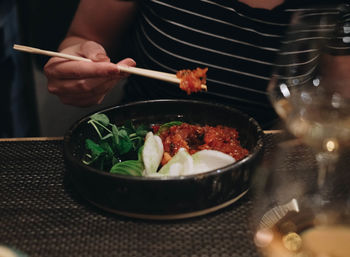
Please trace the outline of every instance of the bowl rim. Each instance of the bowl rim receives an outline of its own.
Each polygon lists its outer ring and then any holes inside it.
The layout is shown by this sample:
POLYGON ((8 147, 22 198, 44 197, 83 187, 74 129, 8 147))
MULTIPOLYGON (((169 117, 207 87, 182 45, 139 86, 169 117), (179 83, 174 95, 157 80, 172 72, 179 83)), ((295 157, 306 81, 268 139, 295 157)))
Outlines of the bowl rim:
POLYGON ((201 178, 213 176, 224 173, 230 170, 233 165, 238 169, 250 160, 256 158, 263 149, 263 137, 264 133, 260 125, 254 118, 243 112, 233 107, 218 103, 199 100, 183 99, 157 99, 153 100, 145 100, 135 101, 123 104, 119 104, 97 110, 85 115, 72 124, 64 135, 63 145, 64 157, 69 159, 70 162, 95 174, 113 178, 118 178, 122 180, 149 181, 172 181, 195 180, 201 178), (72 152, 68 146, 70 141, 71 136, 76 128, 80 126, 83 122, 87 121, 92 114, 99 113, 104 113, 116 109, 127 108, 127 107, 141 104, 154 103, 160 103, 163 102, 176 102, 177 104, 180 102, 194 104, 202 104, 215 106, 221 108, 227 109, 228 111, 232 111, 244 117, 257 128, 257 133, 258 139, 255 146, 245 158, 218 169, 195 174, 176 176, 146 177, 148 176, 134 176, 110 173, 105 171, 100 170, 84 164, 73 156, 72 152))

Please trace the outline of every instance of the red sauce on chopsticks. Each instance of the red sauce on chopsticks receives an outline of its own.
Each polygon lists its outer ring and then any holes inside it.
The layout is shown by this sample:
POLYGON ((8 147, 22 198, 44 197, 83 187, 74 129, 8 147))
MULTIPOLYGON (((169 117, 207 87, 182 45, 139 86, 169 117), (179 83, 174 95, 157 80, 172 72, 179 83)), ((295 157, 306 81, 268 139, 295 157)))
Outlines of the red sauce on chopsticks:
POLYGON ((180 70, 176 73, 177 78, 181 79, 180 85, 180 89, 184 90, 189 95, 194 92, 197 92, 202 90, 206 90, 205 83, 206 85, 206 73, 208 69, 209 68, 200 69, 202 68, 197 68, 193 70, 188 69, 180 70))

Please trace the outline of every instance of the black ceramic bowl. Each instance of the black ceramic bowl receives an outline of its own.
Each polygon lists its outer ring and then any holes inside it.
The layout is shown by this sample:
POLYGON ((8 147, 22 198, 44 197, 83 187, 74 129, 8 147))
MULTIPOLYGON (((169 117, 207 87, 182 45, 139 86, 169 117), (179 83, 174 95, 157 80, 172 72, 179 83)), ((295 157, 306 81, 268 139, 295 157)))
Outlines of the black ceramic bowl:
POLYGON ((198 101, 186 100, 153 100, 132 103, 113 107, 100 111, 108 116, 112 122, 120 126, 127 120, 132 120, 135 125, 142 124, 155 124, 178 120, 194 124, 207 125, 224 125, 236 128, 239 133, 242 146, 248 149, 250 153, 247 157, 231 165, 215 170, 195 175, 161 178, 137 177, 114 174, 92 168, 82 163, 81 160, 85 152, 85 139, 91 137, 96 134, 91 125, 87 124, 88 116, 81 119, 74 124, 64 136, 64 154, 66 166, 76 190, 86 199, 93 204, 103 209, 122 215, 133 217, 149 219, 175 219, 191 217, 205 214, 227 206, 243 196, 248 190, 251 177, 263 151, 263 133, 259 125, 254 119, 239 111, 226 106, 198 101))

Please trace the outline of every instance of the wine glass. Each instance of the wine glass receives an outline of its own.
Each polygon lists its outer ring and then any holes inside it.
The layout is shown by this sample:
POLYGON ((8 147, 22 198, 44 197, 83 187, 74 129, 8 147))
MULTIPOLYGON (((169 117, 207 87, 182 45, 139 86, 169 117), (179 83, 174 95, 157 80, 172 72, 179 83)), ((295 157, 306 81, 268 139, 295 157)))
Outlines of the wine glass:
POLYGON ((287 129, 293 137, 285 140, 276 146, 273 153, 269 153, 255 176, 253 187, 255 194, 252 219, 255 231, 254 241, 263 256, 276 257, 341 257, 350 256, 350 173, 347 169, 350 165, 350 55, 345 52, 350 46, 350 41, 347 36, 350 31, 350 25, 346 20, 350 12, 349 5, 340 5, 330 9, 311 8, 295 13, 281 46, 274 71, 268 89, 269 97, 276 111, 282 119, 287 129))
POLYGON ((293 16, 291 24, 282 43, 273 75, 268 87, 270 100, 279 116, 283 119, 288 130, 297 138, 313 148, 318 165, 318 183, 321 188, 327 175, 331 174, 342 150, 350 144, 350 22, 345 21, 350 14, 350 7, 346 5, 341 5, 321 15, 314 11, 307 10, 298 12, 293 16))
POLYGON ((334 171, 338 175, 327 177, 321 191, 317 181, 317 163, 311 148, 292 140, 287 140, 277 145, 273 153, 269 153, 268 158, 257 172, 254 183, 255 198, 253 204, 252 222, 254 227, 254 242, 262 256, 273 257, 350 257, 350 173, 347 169, 350 164, 349 154, 340 156, 334 171))

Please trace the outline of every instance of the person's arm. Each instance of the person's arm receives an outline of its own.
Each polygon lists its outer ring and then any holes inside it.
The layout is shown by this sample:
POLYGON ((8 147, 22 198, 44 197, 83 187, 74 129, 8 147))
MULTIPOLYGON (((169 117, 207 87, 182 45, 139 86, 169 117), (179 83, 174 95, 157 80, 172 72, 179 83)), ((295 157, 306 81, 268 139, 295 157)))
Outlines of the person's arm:
MULTIPOLYGON (((109 52, 118 48, 118 43, 122 40, 122 35, 128 27, 134 16, 136 6, 133 1, 103 0, 81 0, 78 8, 66 37, 59 46, 59 51, 70 54, 85 57, 93 60, 93 62, 75 61, 70 61, 56 57, 51 58, 44 67, 44 71, 48 81, 48 90, 59 97, 63 103, 78 106, 89 106, 100 103, 106 95, 118 81, 127 75, 120 72, 115 64, 111 63, 108 55, 105 49, 109 52)), ((128 58, 117 63, 132 66, 136 66, 135 62, 132 59, 128 58)))
POLYGON ((113 49, 114 50, 119 47, 123 35, 133 20, 135 13, 137 7, 135 1, 107 0, 81 0, 71 25, 65 38, 59 47, 60 50, 77 43, 81 43, 82 40, 89 40, 94 41, 102 45, 106 49, 113 49))

